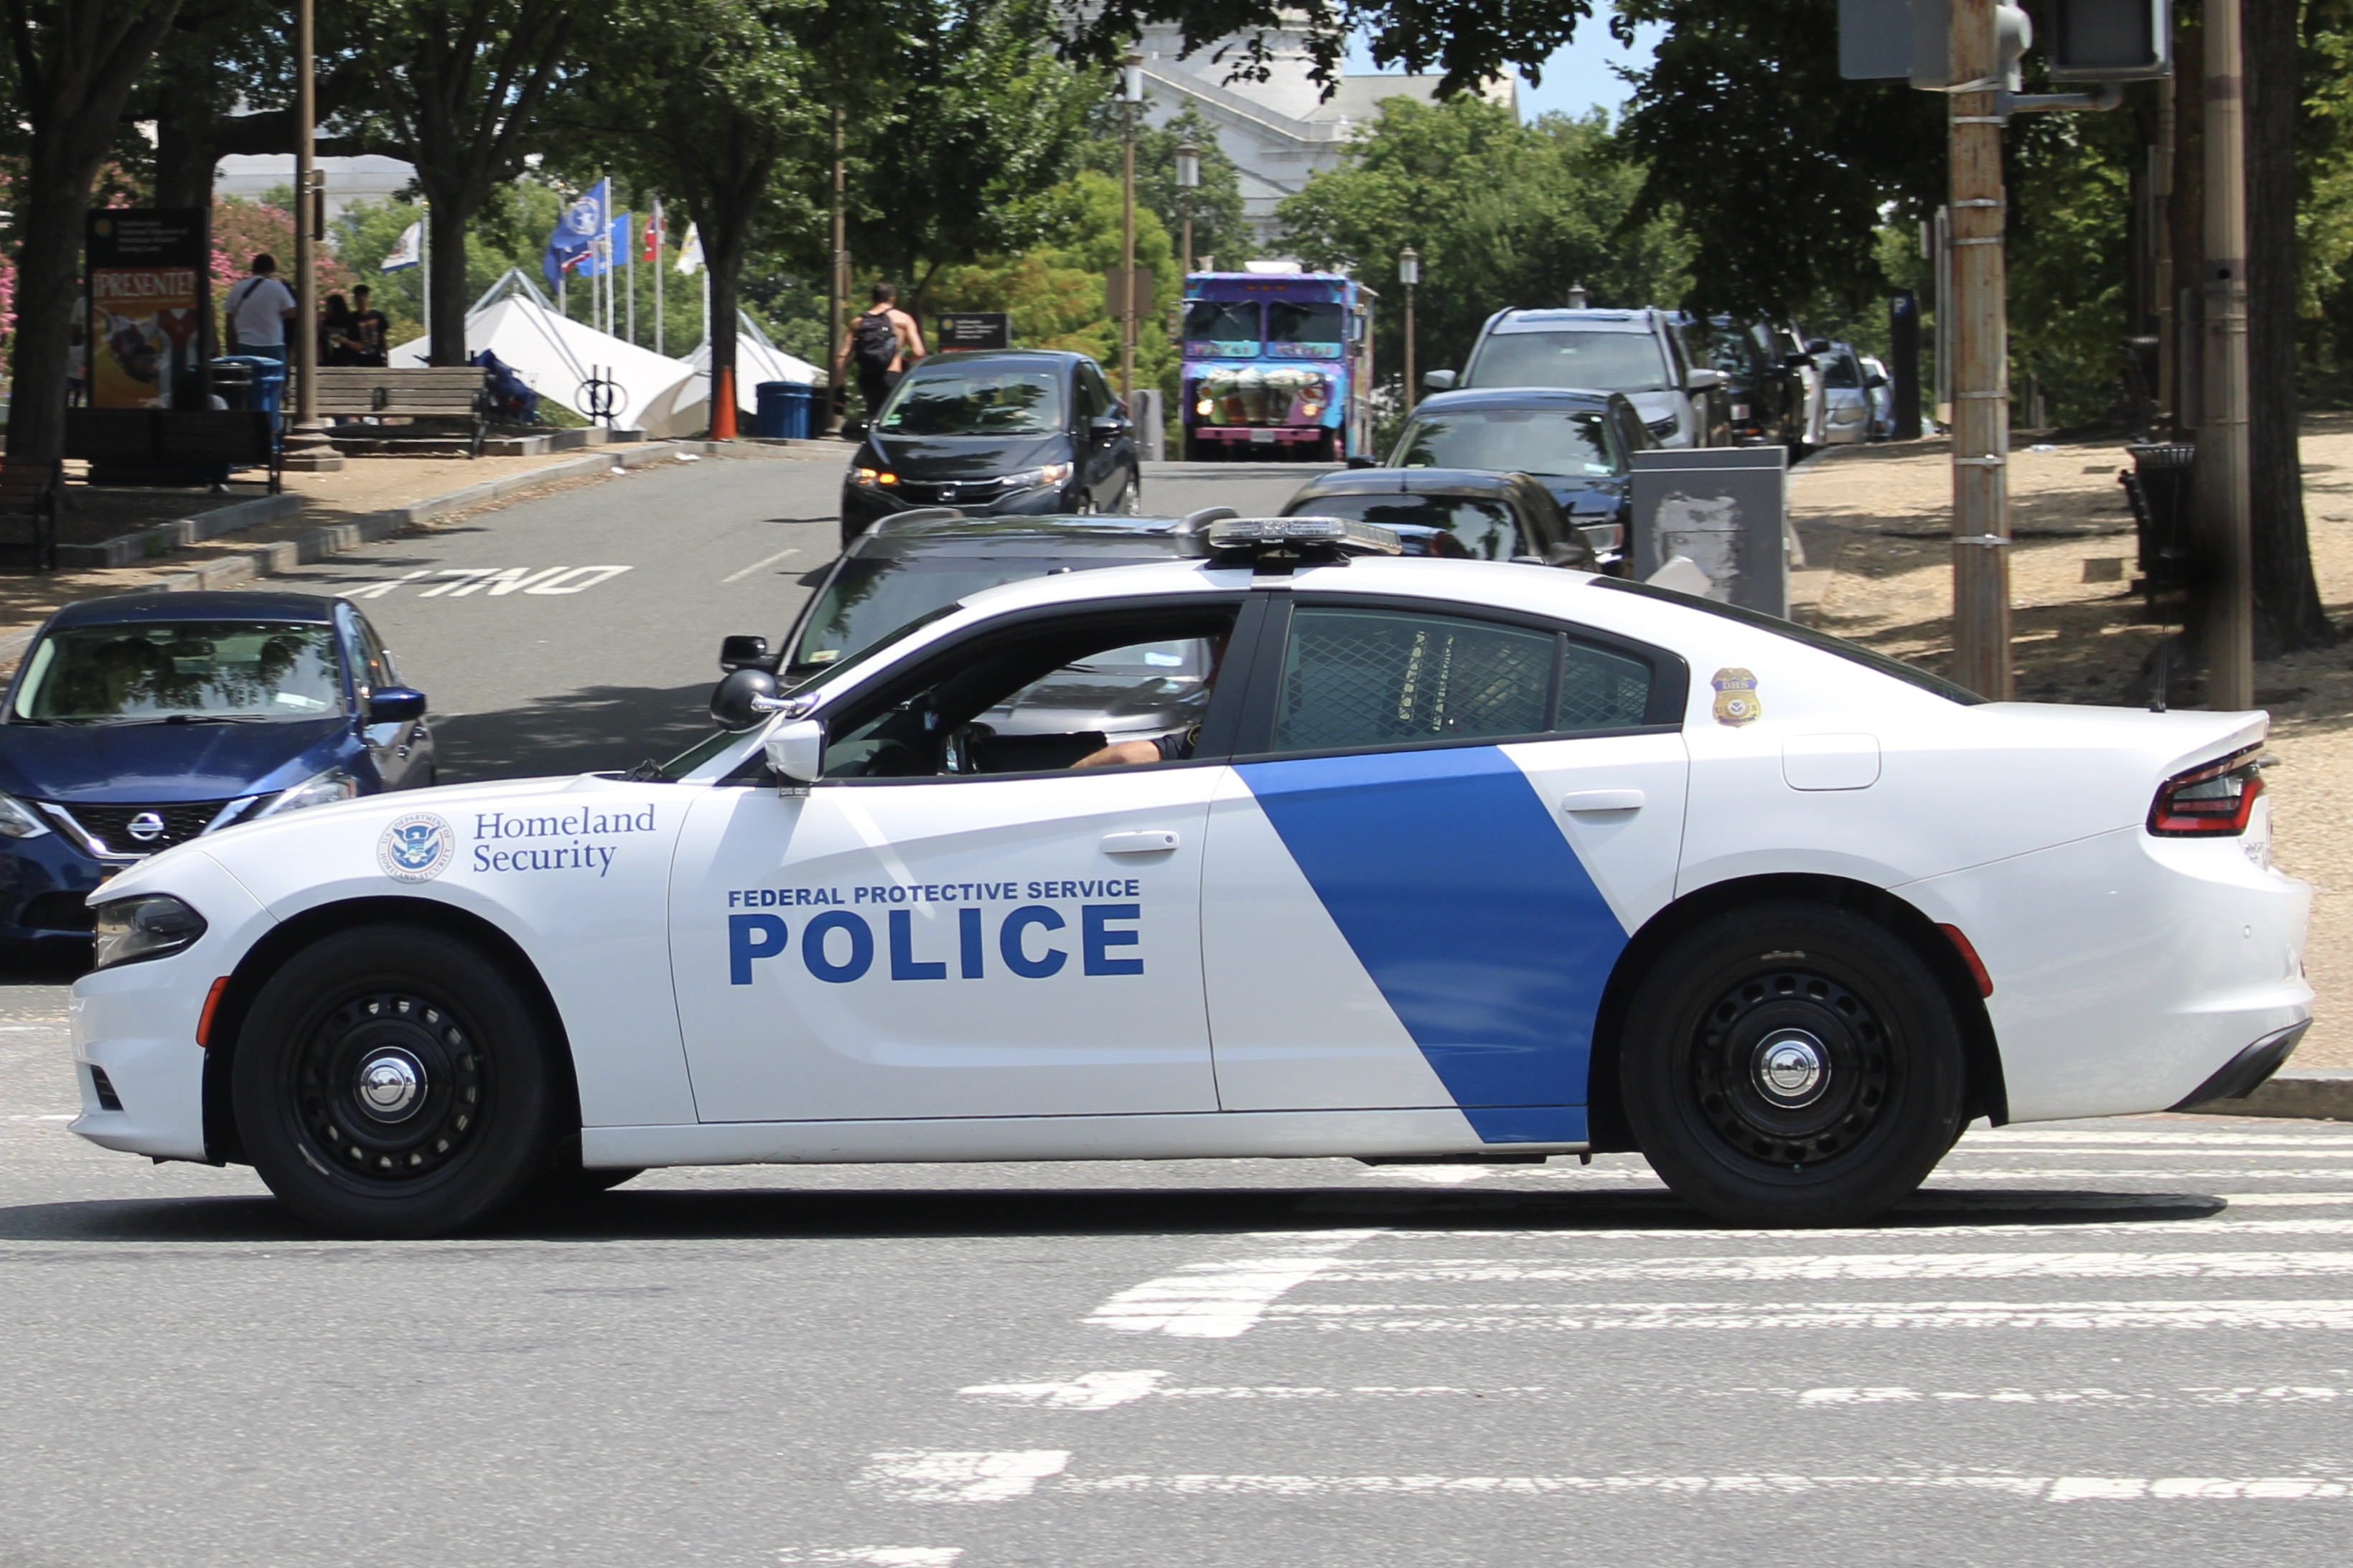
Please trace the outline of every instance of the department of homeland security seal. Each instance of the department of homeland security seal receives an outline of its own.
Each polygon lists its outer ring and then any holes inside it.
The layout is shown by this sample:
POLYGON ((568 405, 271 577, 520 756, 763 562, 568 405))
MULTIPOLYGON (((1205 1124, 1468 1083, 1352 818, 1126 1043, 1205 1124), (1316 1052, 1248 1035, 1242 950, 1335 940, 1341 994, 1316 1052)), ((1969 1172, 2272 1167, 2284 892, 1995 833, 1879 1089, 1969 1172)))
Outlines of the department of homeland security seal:
POLYGON ((1753 721, 1761 716, 1761 703, 1757 695, 1757 679, 1746 668, 1726 668, 1718 669, 1710 682, 1717 693, 1714 705, 1714 716, 1720 724, 1737 727, 1753 721))
POLYGON ((384 874, 401 882, 420 883, 438 878, 454 858, 455 835, 447 820, 430 812, 414 812, 397 818, 386 826, 379 841, 378 860, 384 874))

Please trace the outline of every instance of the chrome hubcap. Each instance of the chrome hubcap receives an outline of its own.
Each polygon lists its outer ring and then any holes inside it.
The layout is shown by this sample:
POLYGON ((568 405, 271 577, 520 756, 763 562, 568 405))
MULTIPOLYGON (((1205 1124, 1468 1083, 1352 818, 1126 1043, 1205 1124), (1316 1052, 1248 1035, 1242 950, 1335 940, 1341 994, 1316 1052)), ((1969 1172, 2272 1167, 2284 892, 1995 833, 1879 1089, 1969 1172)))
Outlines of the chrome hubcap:
POLYGON ((396 1122, 413 1114, 426 1096, 426 1071, 417 1057, 398 1047, 382 1047, 364 1059, 357 1073, 356 1100, 364 1113, 382 1122, 396 1122))
POLYGON ((1790 1029, 1775 1032, 1758 1044, 1752 1058, 1753 1079, 1759 1093, 1775 1106, 1795 1110, 1810 1104, 1823 1093, 1828 1075, 1827 1055, 1820 1041, 1804 1031, 1790 1029))

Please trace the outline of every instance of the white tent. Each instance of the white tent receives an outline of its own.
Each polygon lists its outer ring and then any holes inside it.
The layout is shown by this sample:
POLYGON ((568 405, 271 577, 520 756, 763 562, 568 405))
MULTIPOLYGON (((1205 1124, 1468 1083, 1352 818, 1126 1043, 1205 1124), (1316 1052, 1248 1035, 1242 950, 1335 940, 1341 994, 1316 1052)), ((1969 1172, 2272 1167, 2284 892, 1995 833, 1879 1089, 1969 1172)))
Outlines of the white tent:
MULTIPOLYGON (((529 279, 512 270, 485 294, 467 318, 467 352, 470 358, 487 349, 517 373, 539 395, 587 417, 586 384, 593 374, 615 384, 617 424, 643 427, 654 438, 695 435, 706 426, 700 377, 682 361, 653 353, 558 314, 529 279), (681 384, 692 380, 695 386, 691 423, 666 416, 681 384)), ((426 363, 426 339, 393 347, 388 359, 393 366, 420 366, 426 363)))
MULTIPOLYGON (((827 377, 818 367, 777 349, 748 315, 739 312, 735 396, 739 410, 748 416, 756 407, 756 387, 762 382, 781 382, 809 385, 824 383, 827 377)), ((649 417, 659 417, 681 428, 702 429, 708 427, 710 345, 705 340, 685 362, 691 373, 660 399, 649 417)))

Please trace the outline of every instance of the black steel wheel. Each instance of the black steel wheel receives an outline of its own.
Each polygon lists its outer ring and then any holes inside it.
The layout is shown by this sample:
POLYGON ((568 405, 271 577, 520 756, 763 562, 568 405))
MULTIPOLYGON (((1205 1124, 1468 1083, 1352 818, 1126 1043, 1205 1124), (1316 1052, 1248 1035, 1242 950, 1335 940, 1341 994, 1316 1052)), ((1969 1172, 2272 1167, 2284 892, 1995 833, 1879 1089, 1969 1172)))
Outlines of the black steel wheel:
POLYGON ((1718 1219, 1746 1225, 1810 1226, 1859 1223, 1909 1194, 1950 1148, 1960 1131, 1965 1080, 1960 1031, 1952 1002, 1922 956, 1905 940, 1863 915, 1830 906, 1786 901, 1736 911, 1698 924, 1656 956, 1630 1002, 1620 1048, 1620 1079, 1628 1119, 1645 1156, 1675 1193, 1718 1219))
POLYGON ((512 980, 475 949, 440 933, 398 925, 339 931, 294 955, 261 990, 235 1044, 231 1094, 246 1149, 270 1190, 311 1222, 337 1234, 379 1237, 438 1236, 477 1221, 512 1201, 548 1167, 555 1119, 551 1047, 544 1026, 512 980))

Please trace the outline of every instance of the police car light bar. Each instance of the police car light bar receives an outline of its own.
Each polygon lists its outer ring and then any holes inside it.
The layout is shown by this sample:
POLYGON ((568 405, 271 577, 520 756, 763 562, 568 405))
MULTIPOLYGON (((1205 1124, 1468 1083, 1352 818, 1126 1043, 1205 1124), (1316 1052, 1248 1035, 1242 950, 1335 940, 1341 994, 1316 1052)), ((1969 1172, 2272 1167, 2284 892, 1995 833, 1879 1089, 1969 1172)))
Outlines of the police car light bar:
POLYGON ((1402 554, 1402 539, 1390 530, 1343 518, 1304 515, 1275 518, 1227 518, 1212 523, 1207 536, 1212 556, 1257 561, 1319 561, 1343 564, 1351 554, 1402 554))

